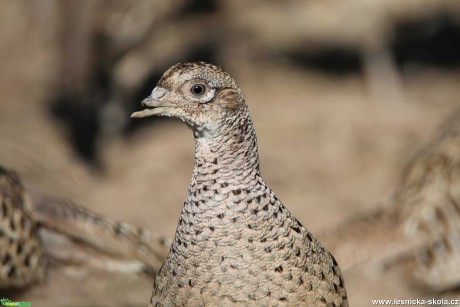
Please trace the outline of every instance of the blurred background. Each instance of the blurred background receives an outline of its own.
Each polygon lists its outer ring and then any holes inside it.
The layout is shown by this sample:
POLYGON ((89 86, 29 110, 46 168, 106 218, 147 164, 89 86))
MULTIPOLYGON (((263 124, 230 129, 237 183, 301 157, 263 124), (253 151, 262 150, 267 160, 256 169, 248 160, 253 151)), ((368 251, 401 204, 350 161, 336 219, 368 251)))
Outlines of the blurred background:
MULTIPOLYGON (((0 164, 18 171, 25 183, 47 193, 71 199, 101 214, 170 236, 174 233, 193 167, 193 137, 184 125, 164 118, 130 119, 130 113, 141 108, 140 101, 148 95, 163 72, 177 62, 203 60, 220 65, 232 75, 245 94, 257 130, 262 172, 267 182, 293 214, 315 235, 324 232, 350 217, 381 205, 393 190, 401 169, 418 148, 433 135, 435 129, 460 101, 460 2, 456 0, 347 1, 173 0, 167 1, 127 0, 98 1, 18 0, 0 2, 0 164)), ((137 275, 79 271, 58 267, 50 270, 47 283, 22 294, 20 298, 37 306, 145 306, 150 297, 152 279, 137 275)), ((407 285, 398 275, 375 279, 346 279, 351 306, 370 306, 371 299, 420 298, 432 295, 407 285)))

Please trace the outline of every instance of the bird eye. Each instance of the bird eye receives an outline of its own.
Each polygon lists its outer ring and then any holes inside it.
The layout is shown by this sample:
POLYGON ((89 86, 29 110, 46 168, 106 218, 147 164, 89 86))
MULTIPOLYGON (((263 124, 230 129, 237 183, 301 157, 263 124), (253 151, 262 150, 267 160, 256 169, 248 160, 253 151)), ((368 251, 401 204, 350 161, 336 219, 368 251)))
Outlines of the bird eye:
POLYGON ((205 85, 201 84, 194 84, 191 89, 191 93, 196 96, 200 96, 204 94, 206 89, 205 85))

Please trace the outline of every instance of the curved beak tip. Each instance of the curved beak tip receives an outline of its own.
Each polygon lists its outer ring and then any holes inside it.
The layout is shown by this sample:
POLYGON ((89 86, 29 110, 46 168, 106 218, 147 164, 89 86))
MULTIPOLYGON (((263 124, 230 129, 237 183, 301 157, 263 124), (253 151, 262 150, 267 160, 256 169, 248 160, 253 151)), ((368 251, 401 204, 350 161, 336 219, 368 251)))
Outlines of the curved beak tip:
POLYGON ((134 112, 129 116, 132 118, 140 118, 142 117, 141 114, 142 111, 137 111, 139 112, 134 112))

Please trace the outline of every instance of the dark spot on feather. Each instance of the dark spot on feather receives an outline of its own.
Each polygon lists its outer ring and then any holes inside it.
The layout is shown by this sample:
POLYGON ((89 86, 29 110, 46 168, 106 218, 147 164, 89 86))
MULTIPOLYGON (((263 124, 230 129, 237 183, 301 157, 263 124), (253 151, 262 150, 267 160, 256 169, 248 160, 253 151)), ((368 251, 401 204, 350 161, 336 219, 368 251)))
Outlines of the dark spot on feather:
POLYGON ((31 256, 27 255, 24 260, 24 264, 27 268, 28 267, 30 266, 30 257, 31 256))
POLYGON ((333 263, 334 266, 338 266, 338 264, 335 258, 331 255, 331 256, 333 263))
POLYGON ((7 253, 2 260, 2 264, 5 265, 9 262, 10 262, 11 258, 10 254, 7 253))
POLYGON ((295 256, 298 257, 301 255, 300 249, 298 247, 296 250, 295 256))
POLYGON ((6 203, 6 201, 7 200, 3 199, 1 208, 2 210, 2 216, 7 216, 8 209, 6 203))
POLYGON ((16 230, 16 226, 13 219, 10 219, 10 226, 11 230, 15 231, 16 230))
POLYGON ((237 195, 241 194, 241 189, 236 189, 238 190, 234 190, 232 191, 233 195, 237 195))
POLYGON ((114 231, 115 235, 120 235, 122 231, 121 229, 121 225, 120 223, 116 223, 115 228, 114 226, 114 231))
POLYGON ((16 275, 16 268, 17 267, 13 266, 8 270, 7 276, 11 278, 16 275))
POLYGON ((20 242, 17 246, 16 251, 17 255, 20 255, 22 253, 23 249, 23 246, 20 242))
POLYGON ((334 286, 335 293, 338 293, 338 287, 334 282, 333 284, 333 288, 334 286))

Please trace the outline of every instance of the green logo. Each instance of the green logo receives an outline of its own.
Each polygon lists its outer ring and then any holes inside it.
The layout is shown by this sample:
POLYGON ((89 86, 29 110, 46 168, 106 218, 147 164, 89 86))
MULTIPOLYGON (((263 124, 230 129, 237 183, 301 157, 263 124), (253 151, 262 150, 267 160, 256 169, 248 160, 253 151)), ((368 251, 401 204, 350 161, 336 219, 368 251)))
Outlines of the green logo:
POLYGON ((29 302, 13 302, 10 300, 6 298, 1 298, 0 301, 1 306, 31 306, 31 303, 29 302))

